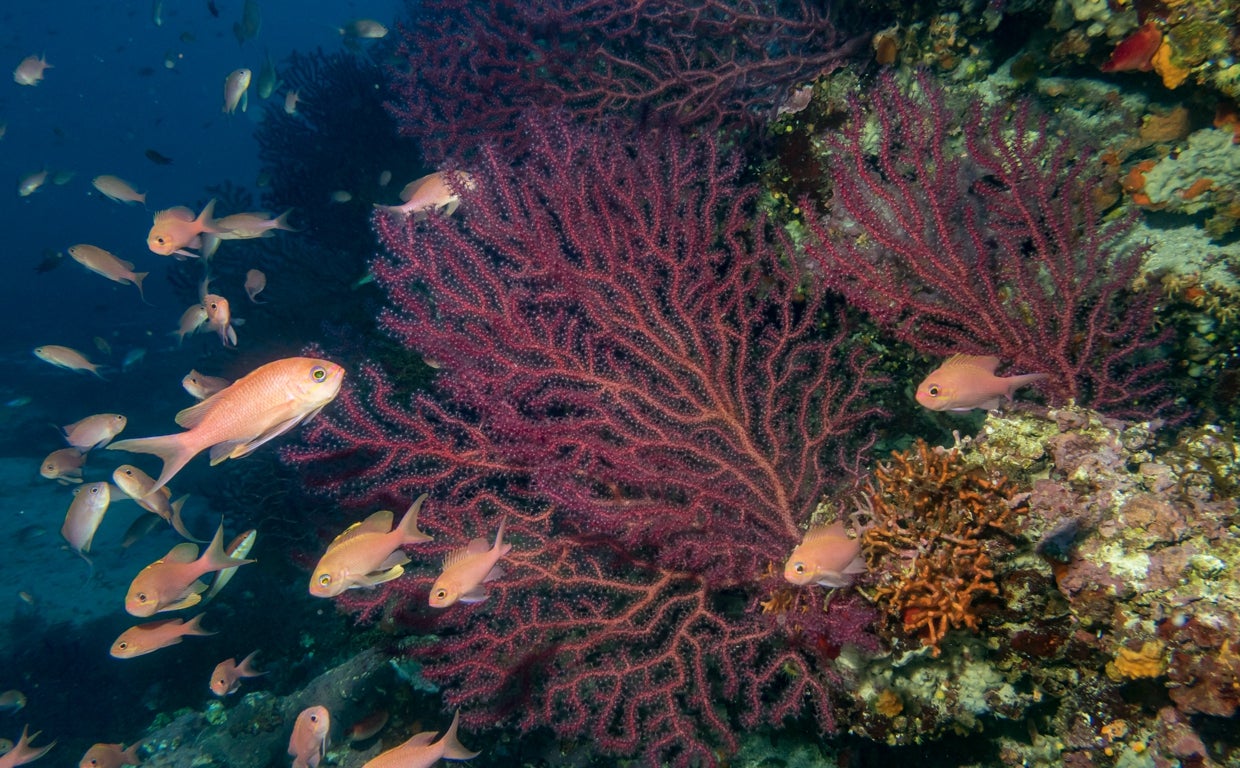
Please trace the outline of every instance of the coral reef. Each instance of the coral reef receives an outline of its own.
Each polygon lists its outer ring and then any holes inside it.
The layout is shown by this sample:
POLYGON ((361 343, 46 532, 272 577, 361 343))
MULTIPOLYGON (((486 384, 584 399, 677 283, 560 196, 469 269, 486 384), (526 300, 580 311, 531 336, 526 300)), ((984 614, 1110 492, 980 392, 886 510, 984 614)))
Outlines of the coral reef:
MULTIPOLYGON (((975 613, 977 620, 935 636, 936 645, 910 649, 904 641, 917 626, 887 625, 893 654, 853 659, 859 682, 852 731, 893 744, 911 743, 984 727, 987 720, 1029 718, 1041 735, 1027 741, 998 736, 1003 765, 1122 765, 1139 757, 1150 765, 1220 765, 1240 757, 1240 741, 1223 736, 1200 716, 1233 717, 1239 704, 1235 644, 1240 637, 1240 585, 1236 585, 1237 474, 1240 455, 1232 429, 1206 426, 1183 430, 1173 445, 1158 444, 1152 424, 1119 422, 1079 408, 989 416, 979 437, 962 439, 954 449, 917 448, 882 469, 870 494, 893 485, 907 505, 921 498, 933 518, 935 499, 960 497, 962 479, 1005 477, 993 497, 985 484, 975 489, 994 505, 977 522, 993 517, 1004 522, 987 575, 998 594, 975 613), (948 479, 943 489, 933 479, 948 479)), ((893 552, 888 531, 876 526, 867 530, 868 584, 890 585, 899 577, 915 584, 925 573, 907 564, 937 547, 959 547, 950 533, 943 543, 920 537, 916 548, 893 552)), ((863 581, 862 589, 887 616, 898 616, 898 589, 873 589, 863 581)), ((978 501, 954 504, 958 521, 972 521, 978 501)), ((903 533, 896 541, 915 541, 903 533)))

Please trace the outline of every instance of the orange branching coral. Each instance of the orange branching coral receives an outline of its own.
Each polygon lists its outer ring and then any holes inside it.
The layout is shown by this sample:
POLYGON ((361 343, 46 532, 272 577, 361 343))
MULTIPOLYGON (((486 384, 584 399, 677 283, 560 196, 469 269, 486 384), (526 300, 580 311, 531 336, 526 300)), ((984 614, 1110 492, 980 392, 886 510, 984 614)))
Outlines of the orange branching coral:
POLYGON ((1007 478, 978 467, 966 467, 957 451, 930 446, 920 440, 911 450, 894 453, 891 463, 878 465, 866 497, 872 521, 863 535, 863 546, 869 570, 877 581, 869 597, 895 619, 904 635, 918 638, 938 656, 940 641, 951 628, 980 629, 979 600, 998 594, 993 561, 1019 509, 1007 478))

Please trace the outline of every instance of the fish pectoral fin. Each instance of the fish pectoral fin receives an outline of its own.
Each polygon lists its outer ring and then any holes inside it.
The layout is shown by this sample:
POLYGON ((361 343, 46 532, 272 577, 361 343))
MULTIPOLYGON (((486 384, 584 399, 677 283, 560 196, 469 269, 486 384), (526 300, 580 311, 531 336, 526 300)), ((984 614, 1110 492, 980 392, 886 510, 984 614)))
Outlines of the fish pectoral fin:
POLYGON ((319 408, 308 413, 299 415, 276 425, 248 442, 241 442, 222 444, 211 449, 211 464, 214 465, 228 458, 240 458, 247 455, 263 445, 289 431, 304 421, 308 420, 318 413, 319 408), (217 459, 217 449, 229 446, 228 453, 217 459))
POLYGON ((404 572, 403 565, 396 565, 389 569, 384 571, 379 571, 369 574, 362 578, 357 580, 357 586, 362 587, 371 587, 391 581, 402 576, 404 572))
POLYGON ((505 572, 501 565, 496 564, 491 569, 483 579, 483 583, 494 581, 500 579, 504 576, 505 572))
POLYGON ((462 603, 470 604, 479 603, 487 600, 489 596, 483 587, 479 585, 464 593, 460 597, 458 601, 462 603))
POLYGON ((402 550, 398 549, 386 558, 376 569, 376 571, 384 571, 410 563, 410 559, 402 550))
POLYGON ((191 607, 198 604, 203 600, 201 594, 207 587, 205 583, 199 581, 190 587, 195 590, 183 596, 180 599, 160 609, 160 612, 169 611, 173 611, 191 607))

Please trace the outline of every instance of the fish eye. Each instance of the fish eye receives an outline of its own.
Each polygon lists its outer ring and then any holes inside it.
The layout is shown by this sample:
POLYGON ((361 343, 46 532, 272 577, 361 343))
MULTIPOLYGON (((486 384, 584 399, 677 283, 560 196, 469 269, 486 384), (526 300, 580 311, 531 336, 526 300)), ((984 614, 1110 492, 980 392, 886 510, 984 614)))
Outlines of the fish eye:
POLYGON ((124 650, 128 648, 128 643, 123 641, 118 643, 118 647, 120 650, 124 650))
POLYGON ((90 489, 90 493, 95 494, 96 494, 100 491, 99 487, 93 487, 90 489))
POLYGON ((803 574, 805 571, 805 567, 803 563, 799 562, 794 564, 794 572, 798 574, 803 574))
POLYGON ((312 714, 307 718, 313 723, 317 723, 318 721, 317 715, 313 714, 312 714))
POLYGON ((928 388, 927 392, 930 397, 938 397, 940 393, 940 388, 936 385, 932 385, 928 388))
POLYGON ((147 602, 147 595, 144 593, 138 593, 136 597, 139 602, 147 602))
POLYGON ((436 591, 435 596, 436 598, 441 600, 446 599, 447 594, 445 589, 441 589, 436 591))
POLYGON ((311 376, 317 382, 322 382, 326 377, 326 370, 321 366, 316 366, 312 369, 311 376))
POLYGON ((133 471, 131 470, 125 470, 125 475, 128 476, 132 477, 133 475, 133 471))
POLYGON ((161 245, 165 243, 165 238, 161 237, 163 236, 160 236, 156 237, 156 242, 161 245))
POLYGON ((332 579, 330 574, 324 573, 319 576, 318 581, 319 585, 325 587, 331 584, 332 579))

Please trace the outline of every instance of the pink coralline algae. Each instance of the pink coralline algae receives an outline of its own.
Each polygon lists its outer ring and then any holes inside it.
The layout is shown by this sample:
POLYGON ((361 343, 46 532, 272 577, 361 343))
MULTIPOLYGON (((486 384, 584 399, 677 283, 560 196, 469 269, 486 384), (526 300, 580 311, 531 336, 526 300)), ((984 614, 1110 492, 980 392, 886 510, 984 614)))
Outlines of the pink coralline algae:
POLYGON ((414 651, 468 726, 507 722, 523 729, 546 726, 562 737, 587 737, 604 753, 642 756, 647 764, 710 765, 739 745, 735 725, 777 724, 810 708, 823 729, 833 728, 832 692, 843 674, 831 661, 844 641, 864 643, 873 611, 854 600, 824 602, 821 587, 800 588, 805 615, 780 620, 761 606, 771 598, 773 569, 797 543, 822 494, 852 478, 871 409, 864 396, 876 379, 794 261, 783 258, 791 244, 753 215, 753 190, 735 184, 736 162, 722 162, 708 138, 690 144, 658 132, 637 140, 622 134, 529 122, 530 150, 513 167, 493 149, 485 149, 456 217, 418 221, 378 214, 375 227, 388 250, 372 267, 391 302, 381 321, 399 343, 436 363, 434 391, 402 394, 376 364, 365 366, 332 412, 309 428, 310 444, 286 451, 312 484, 361 508, 374 509, 431 494, 419 521, 435 539, 414 556, 430 558, 490 531, 505 514, 513 550, 505 559, 506 577, 488 584, 489 601, 431 614, 426 606, 432 563, 382 587, 344 599, 362 613, 423 628, 437 637, 414 651))
POLYGON ((1029 102, 989 109, 975 101, 960 118, 947 108, 943 91, 928 77, 918 78, 906 89, 890 75, 881 79, 868 99, 852 102, 853 118, 840 134, 826 138, 833 197, 828 217, 809 220, 808 254, 820 267, 823 281, 919 352, 942 358, 958 353, 998 356, 1009 368, 1006 373, 1049 373, 1049 378, 1037 385, 1055 405, 1074 400, 1115 415, 1153 414, 1165 408, 1169 400, 1156 374, 1166 365, 1155 354, 1164 336, 1154 332, 1155 292, 1133 294, 1128 290, 1140 268, 1143 249, 1123 244, 1134 220, 1127 216, 1104 223, 1094 202, 1101 177, 1087 156, 1034 115, 1029 102))
POLYGON ((671 123, 705 128, 753 126, 772 113, 793 88, 837 68, 859 41, 846 41, 816 3, 795 0, 773 3, 750 0, 679 0, 635 3, 624 0, 502 0, 481 4, 470 0, 425 0, 406 29, 398 55, 408 62, 397 77, 392 108, 406 135, 417 137, 430 162, 457 157, 486 141, 512 146, 521 142, 520 117, 532 109, 561 109, 586 123, 620 115, 657 125, 671 123))

